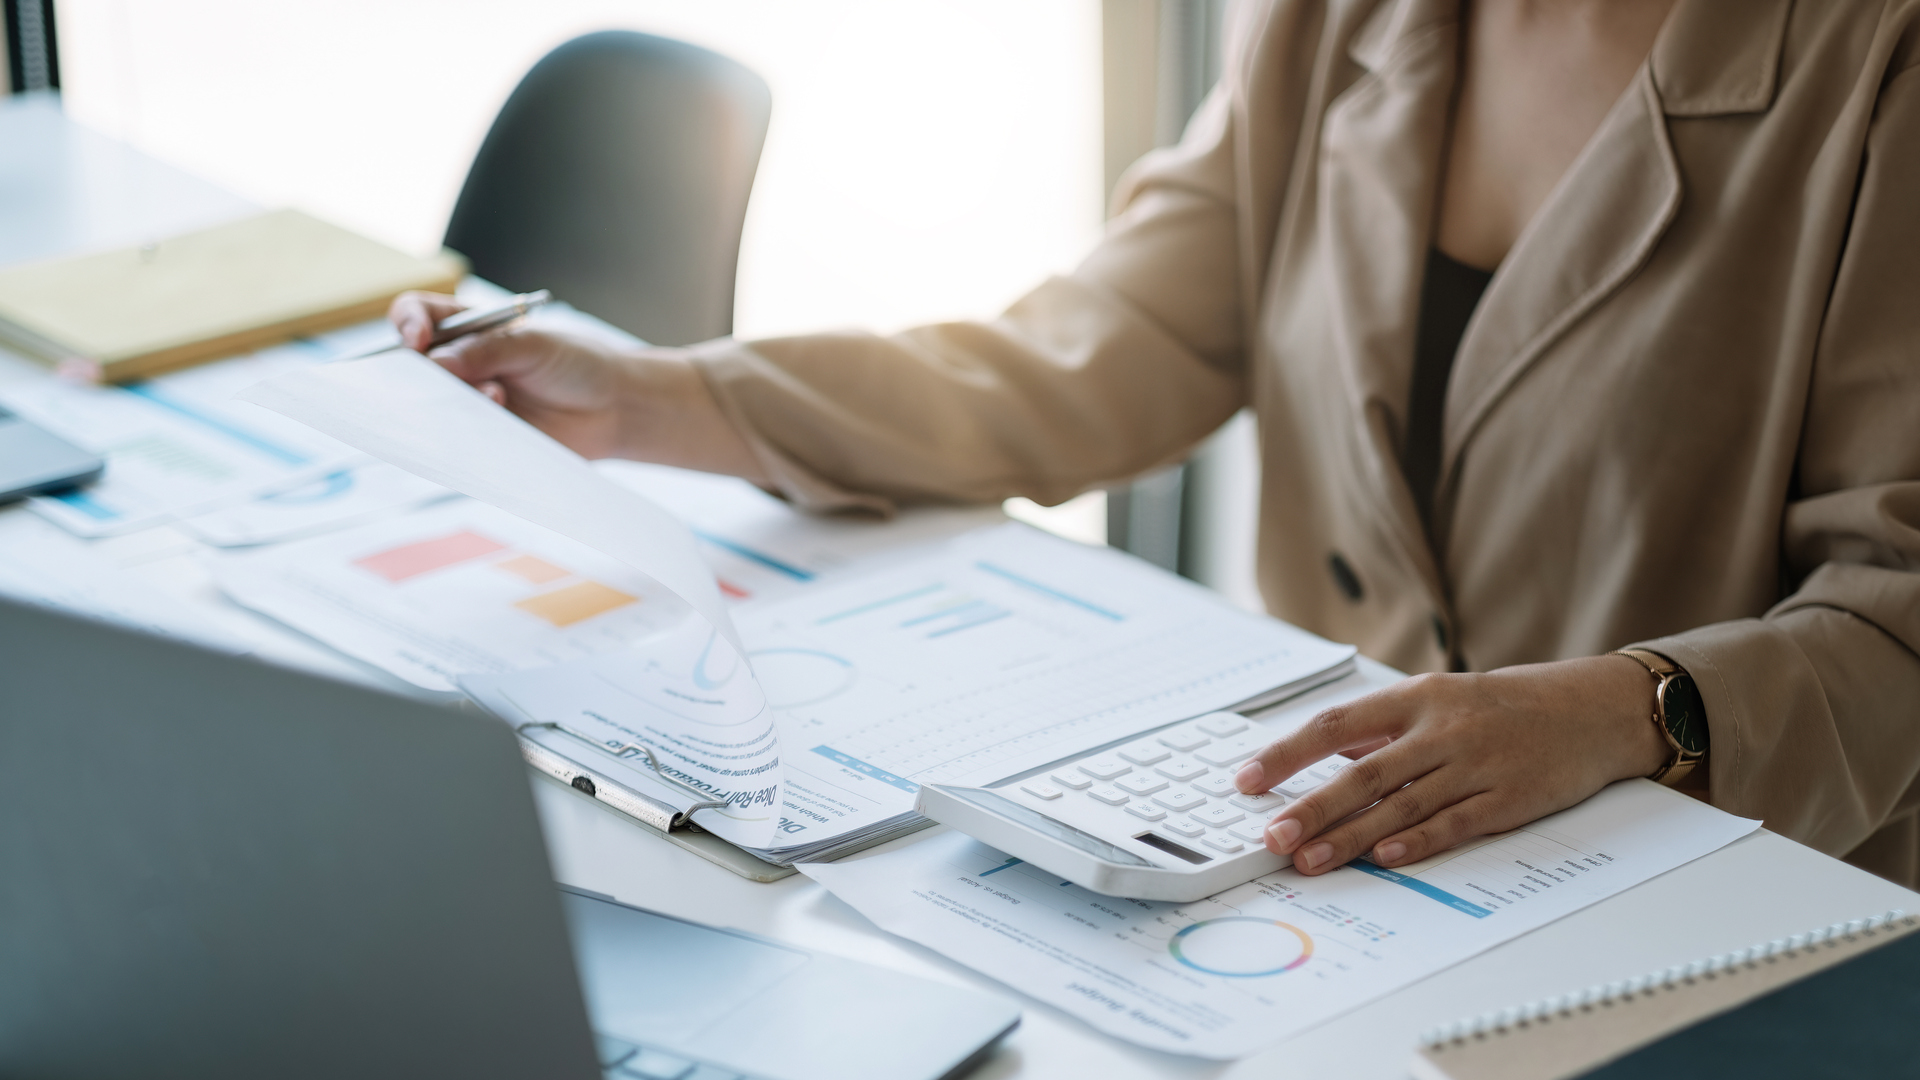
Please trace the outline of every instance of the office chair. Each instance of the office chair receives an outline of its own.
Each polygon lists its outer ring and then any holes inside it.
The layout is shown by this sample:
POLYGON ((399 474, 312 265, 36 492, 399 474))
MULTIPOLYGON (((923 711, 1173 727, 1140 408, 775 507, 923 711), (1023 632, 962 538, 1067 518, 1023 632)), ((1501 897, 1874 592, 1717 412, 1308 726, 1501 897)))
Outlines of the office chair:
POLYGON ((571 39, 540 60, 510 95, 476 156, 450 219, 444 244, 468 257, 476 274, 516 291, 549 288, 559 298, 651 342, 675 346, 724 335, 732 330, 736 266, 744 217, 771 110, 766 82, 735 61, 690 44, 634 32, 606 31, 571 39))

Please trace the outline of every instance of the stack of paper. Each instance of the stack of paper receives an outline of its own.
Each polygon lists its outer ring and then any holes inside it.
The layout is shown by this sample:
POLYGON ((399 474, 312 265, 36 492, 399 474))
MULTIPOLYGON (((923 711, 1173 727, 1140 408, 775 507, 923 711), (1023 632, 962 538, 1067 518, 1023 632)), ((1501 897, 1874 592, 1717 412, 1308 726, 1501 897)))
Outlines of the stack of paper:
POLYGON ((828 857, 923 824, 911 808, 919 783, 985 783, 1200 713, 1262 701, 1323 680, 1352 662, 1354 650, 1230 607, 1212 593, 1118 552, 1083 547, 1015 524, 821 575, 724 538, 707 546, 808 578, 807 586, 726 610, 697 540, 684 526, 418 356, 395 355, 288 374, 243 396, 308 422, 357 447, 501 509, 464 503, 227 562, 218 575, 229 595, 427 688, 464 690, 545 748, 654 801, 697 810, 694 821, 772 862, 828 857))

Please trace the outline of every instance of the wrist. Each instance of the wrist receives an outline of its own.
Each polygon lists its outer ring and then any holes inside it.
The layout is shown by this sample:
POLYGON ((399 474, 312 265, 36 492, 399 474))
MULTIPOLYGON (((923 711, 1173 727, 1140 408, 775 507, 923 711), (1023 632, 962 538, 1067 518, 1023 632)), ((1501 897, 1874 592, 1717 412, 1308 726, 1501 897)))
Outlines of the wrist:
POLYGON ((1610 713, 1619 733, 1618 745, 1622 748, 1617 779, 1649 776, 1666 764, 1672 755, 1672 748, 1655 722, 1657 683, 1647 670, 1632 658, 1617 653, 1595 658, 1606 665, 1609 684, 1608 700, 1617 705, 1610 713))
POLYGON ((616 392, 621 431, 619 456, 702 471, 735 475, 763 484, 769 482, 745 438, 725 415, 700 372, 682 355, 668 350, 644 350, 622 360, 620 386, 616 392))

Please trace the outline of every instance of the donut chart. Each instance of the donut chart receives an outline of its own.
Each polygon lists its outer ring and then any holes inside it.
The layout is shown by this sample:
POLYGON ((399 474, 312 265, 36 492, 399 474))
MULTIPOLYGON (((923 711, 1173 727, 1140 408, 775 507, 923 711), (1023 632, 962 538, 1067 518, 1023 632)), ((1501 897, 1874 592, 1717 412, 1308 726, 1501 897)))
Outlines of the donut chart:
POLYGON ((1301 929, 1279 921, 1248 916, 1231 916, 1197 922, 1180 930, 1167 943, 1170 955, 1184 966, 1211 975, 1240 978, 1271 976, 1294 970, 1307 962, 1313 954, 1313 939, 1301 929))

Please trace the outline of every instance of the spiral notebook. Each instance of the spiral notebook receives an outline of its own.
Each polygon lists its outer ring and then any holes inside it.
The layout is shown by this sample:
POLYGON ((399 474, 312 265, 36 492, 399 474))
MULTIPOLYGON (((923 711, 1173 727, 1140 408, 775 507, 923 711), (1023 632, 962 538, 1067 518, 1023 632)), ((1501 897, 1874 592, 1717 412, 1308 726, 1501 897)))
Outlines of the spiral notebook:
MULTIPOLYGON (((1416 1080, 1559 1080, 1582 1075, 1634 1053, 1634 1076, 1692 1072, 1690 1056, 1733 1066, 1721 1052, 1726 1044, 1674 1048, 1674 1062, 1638 1061, 1665 1048, 1654 1044, 1865 954, 1920 929, 1920 917, 1898 911, 1837 924, 1606 984, 1455 1022, 1424 1032, 1409 1071, 1416 1080)), ((1789 1002, 1787 1024, 1763 1020, 1781 1038, 1779 1048, 1757 1047, 1788 1073, 1796 1069, 1788 1057, 1808 1044, 1807 1026, 1821 1027, 1818 1041, 1829 1046, 1843 1036, 1823 1022, 1820 1009, 1789 1002)), ((1805 987, 1833 997, 1846 995, 1847 986, 1805 987)), ((1754 1039, 1730 1032, 1737 1042, 1756 1050, 1754 1039)), ((1861 1022, 1879 1031, 1887 1028, 1862 1015, 1861 1022)), ((1898 950, 1911 953, 1920 942, 1917 937, 1898 950)), ((1895 977, 1892 986, 1915 982, 1895 977)), ((1835 981, 1849 973, 1835 971, 1835 981)))

